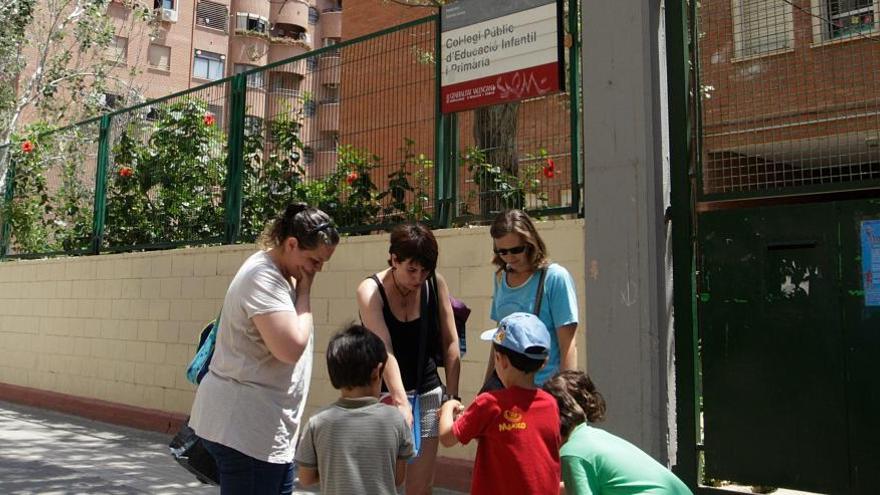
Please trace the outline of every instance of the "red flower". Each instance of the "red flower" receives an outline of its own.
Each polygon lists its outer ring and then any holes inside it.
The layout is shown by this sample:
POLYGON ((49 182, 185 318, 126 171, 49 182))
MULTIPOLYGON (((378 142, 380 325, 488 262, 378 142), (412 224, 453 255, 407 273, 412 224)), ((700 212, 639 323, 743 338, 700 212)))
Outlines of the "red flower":
POLYGON ((127 178, 132 176, 133 174, 133 169, 130 167, 125 166, 120 168, 119 172, 118 172, 120 177, 127 178))
POLYGON ((546 167, 543 167, 543 175, 547 178, 552 178, 556 175, 554 169, 548 166, 544 166, 546 167))
POLYGON ((552 170, 555 170, 555 164, 552 158, 547 158, 546 161, 547 164, 545 168, 548 168, 552 170))
POLYGON ((29 140, 24 140, 21 145, 21 149, 24 153, 28 153, 32 152, 34 148, 34 144, 29 140))
POLYGON ((203 118, 203 121, 206 126, 213 126, 215 123, 215 117, 212 113, 208 112, 207 114, 206 112, 203 118))
POLYGON ((355 171, 353 171, 347 175, 346 180, 349 185, 352 185, 359 177, 358 173, 355 171))

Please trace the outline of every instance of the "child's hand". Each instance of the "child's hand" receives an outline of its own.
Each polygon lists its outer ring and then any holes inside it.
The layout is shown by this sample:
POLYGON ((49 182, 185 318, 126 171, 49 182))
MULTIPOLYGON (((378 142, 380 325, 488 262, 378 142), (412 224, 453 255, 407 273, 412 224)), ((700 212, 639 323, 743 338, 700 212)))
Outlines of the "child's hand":
POLYGON ((460 402, 456 401, 452 401, 454 402, 453 411, 453 420, 457 420, 461 414, 465 411, 465 408, 460 402))

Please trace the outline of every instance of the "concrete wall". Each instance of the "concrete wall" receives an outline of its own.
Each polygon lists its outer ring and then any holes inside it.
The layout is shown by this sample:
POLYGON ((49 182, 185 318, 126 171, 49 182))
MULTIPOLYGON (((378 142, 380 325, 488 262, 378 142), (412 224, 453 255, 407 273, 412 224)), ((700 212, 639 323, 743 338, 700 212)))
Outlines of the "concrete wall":
MULTIPOLYGON (((61 393, 170 412, 189 413, 195 389, 183 377, 203 324, 217 315, 228 284, 244 259, 256 249, 250 245, 183 249, 168 251, 0 263, 0 383, 61 393)), ((387 266, 387 235, 344 238, 330 263, 316 279, 312 300, 316 332, 316 361, 306 414, 333 401, 338 396, 329 383, 323 353, 330 336, 344 324, 357 318, 354 289, 366 276, 387 266)), ((486 227, 437 231, 440 248, 439 272, 447 279, 453 294, 462 299, 474 310, 468 324, 468 353, 462 366, 461 395, 468 402, 480 387, 489 348, 478 340, 479 331, 493 325, 488 316, 492 293, 491 240, 486 227)), ((553 259, 567 267, 575 278, 583 309, 583 220, 540 222, 539 227, 553 259)), ((442 455, 461 458, 473 457, 474 445, 446 450, 442 455)), ((578 335, 582 368, 586 359, 584 331, 578 335)))
POLYGON ((663 214, 669 202, 668 128, 666 114, 663 2, 613 2, 586 0, 582 4, 585 186, 586 325, 590 332, 589 371, 608 402, 606 428, 636 444, 663 462, 671 461, 675 454, 669 451, 674 412, 674 372, 672 330, 671 242, 663 214))

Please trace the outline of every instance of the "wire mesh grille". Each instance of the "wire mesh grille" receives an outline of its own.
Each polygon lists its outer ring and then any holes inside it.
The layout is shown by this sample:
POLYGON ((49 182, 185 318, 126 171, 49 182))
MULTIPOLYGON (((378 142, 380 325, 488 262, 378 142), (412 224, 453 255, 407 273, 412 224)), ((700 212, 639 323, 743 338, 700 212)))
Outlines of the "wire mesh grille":
POLYGON ((248 75, 245 126, 242 238, 251 240, 261 231, 264 223, 291 201, 304 201, 330 212, 338 225, 349 231, 405 220, 430 221, 433 206, 434 106, 434 67, 430 59, 434 41, 434 23, 422 23, 357 43, 260 70, 248 75))
POLYGON ((570 99, 568 92, 517 102, 482 108, 459 115, 458 136, 458 191, 456 215, 460 220, 477 218, 488 219, 501 210, 509 208, 525 208, 531 210, 572 207, 572 187, 578 187, 577 177, 572 177, 570 99))
POLYGON ((231 84, 227 81, 179 96, 112 116, 110 127, 106 209, 103 247, 112 250, 125 249, 137 246, 218 241, 224 233, 224 203, 227 168, 227 154, 228 96, 231 84))
POLYGON ((866 182, 880 179, 880 42, 879 3, 875 0, 703 0, 698 9, 699 74, 702 114, 702 142, 701 189, 703 196, 759 196, 864 187, 866 182))
POLYGON ((78 253, 87 251, 92 243, 96 161, 99 136, 99 122, 94 121, 69 127, 49 134, 34 134, 9 147, 5 158, 11 169, 11 196, 4 209, 4 220, 8 226, 8 255, 25 254, 36 255, 60 252, 78 253))

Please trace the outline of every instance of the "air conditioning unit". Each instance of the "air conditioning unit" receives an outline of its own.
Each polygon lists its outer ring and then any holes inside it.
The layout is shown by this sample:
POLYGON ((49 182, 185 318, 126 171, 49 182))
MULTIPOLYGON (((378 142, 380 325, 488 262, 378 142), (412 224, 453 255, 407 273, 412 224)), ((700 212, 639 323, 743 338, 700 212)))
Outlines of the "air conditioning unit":
POLYGON ((161 8, 158 13, 159 20, 166 22, 172 22, 176 23, 178 20, 178 14, 177 10, 173 9, 161 8))

